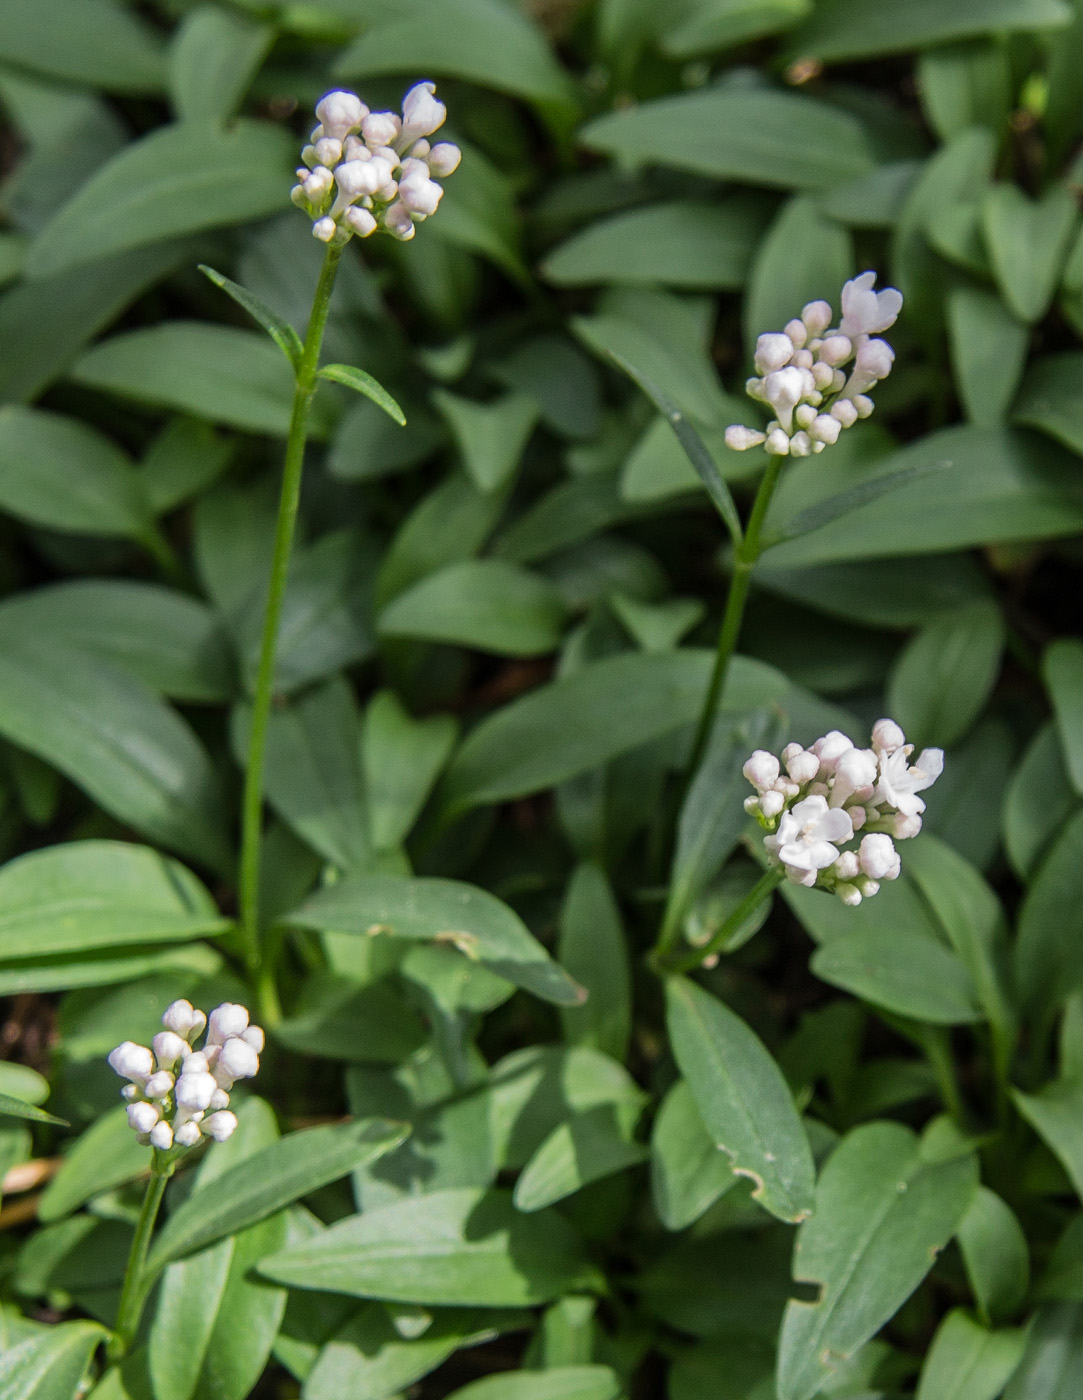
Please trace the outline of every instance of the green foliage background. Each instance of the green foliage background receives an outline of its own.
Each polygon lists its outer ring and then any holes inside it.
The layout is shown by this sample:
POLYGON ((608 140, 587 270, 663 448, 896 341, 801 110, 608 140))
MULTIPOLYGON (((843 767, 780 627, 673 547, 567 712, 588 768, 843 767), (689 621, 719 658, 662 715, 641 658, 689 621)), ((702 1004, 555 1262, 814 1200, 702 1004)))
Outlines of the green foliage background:
POLYGON ((47 1101, 52 1114, 0 1119, 3 1171, 62 1152, 64 1163, 30 1210, 14 1195, 0 1221, 0 1397, 16 1400, 242 1400, 250 1393, 316 1400, 617 1400, 812 1400, 813 1396, 1066 1400, 1083 1392, 1083 648, 1079 639, 1083 478, 1083 236, 1080 232, 1083 10, 1071 0, 321 0, 298 4, 0 0, 0 937, 0 989, 8 1009, 0 1114, 47 1101), (352 244, 332 308, 326 356, 374 373, 407 410, 405 430, 337 384, 320 384, 277 670, 263 904, 285 950, 284 1011, 237 1133, 171 1186, 143 1334, 123 1367, 102 1368, 149 1153, 130 1135, 104 1055, 121 1039, 147 1040, 168 1000, 247 1000, 234 933, 235 816, 292 379, 281 353, 196 268, 218 267, 303 332, 323 250, 286 196, 314 101, 337 83, 389 107, 419 78, 435 78, 465 159, 414 242, 352 244), (876 413, 821 456, 787 465, 724 708, 727 732, 668 849, 730 565, 723 530, 669 427, 609 357, 620 354, 658 382, 699 431, 743 504, 763 458, 724 449, 724 426, 751 418, 741 391, 753 340, 869 266, 907 297, 876 413), (757 875, 741 845, 741 757, 760 743, 864 731, 885 712, 949 757, 899 881, 857 910, 790 886, 696 979, 662 987, 645 965, 671 878, 687 893, 685 933, 706 942, 757 875), (904 467, 934 468, 824 524, 818 503, 904 467))

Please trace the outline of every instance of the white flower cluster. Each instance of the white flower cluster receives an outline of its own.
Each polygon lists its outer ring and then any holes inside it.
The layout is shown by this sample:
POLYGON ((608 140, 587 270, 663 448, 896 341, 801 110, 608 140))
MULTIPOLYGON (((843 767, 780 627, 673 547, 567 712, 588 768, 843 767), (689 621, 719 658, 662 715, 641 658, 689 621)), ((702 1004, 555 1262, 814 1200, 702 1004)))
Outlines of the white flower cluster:
POLYGON ((871 338, 894 325, 904 300, 897 289, 874 290, 875 272, 868 271, 844 285, 841 296, 843 315, 838 329, 829 328, 834 312, 825 300, 806 304, 799 319, 790 320, 782 332, 759 335, 754 360, 758 375, 746 381, 749 396, 770 406, 776 416, 763 432, 738 425, 728 427, 724 438, 730 448, 741 451, 763 444, 768 454, 806 457, 836 442, 842 430, 874 411, 867 391, 890 374, 895 355, 887 341, 871 338), (854 360, 848 374, 842 369, 854 360))
POLYGON ((831 890, 850 906, 877 893, 881 880, 894 880, 900 874, 900 860, 893 841, 912 838, 920 832, 925 802, 917 794, 932 785, 942 772, 944 757, 940 748, 925 749, 911 765, 912 748, 898 724, 883 718, 873 728, 871 749, 858 749, 847 736, 836 730, 817 740, 808 750, 791 742, 779 758, 763 750, 754 751, 742 771, 757 793, 743 804, 769 833, 763 841, 772 863, 782 865, 790 882, 831 890), (857 849, 839 850, 859 832, 865 832, 857 849))
POLYGON ((118 1075, 131 1081, 121 1092, 128 1102, 127 1119, 140 1140, 162 1151, 175 1147, 192 1147, 205 1135, 221 1142, 233 1135, 238 1119, 229 1109, 229 1092, 236 1081, 256 1075, 265 1040, 263 1030, 249 1023, 248 1010, 239 1004, 223 1003, 208 1016, 183 999, 169 1005, 162 1019, 165 1030, 154 1036, 152 1049, 127 1040, 110 1053, 107 1060, 118 1075), (202 1049, 197 1051, 192 1043, 207 1026, 208 1032, 202 1049))
POLYGON ((432 146, 427 139, 445 122, 446 106, 435 98, 435 84, 425 81, 414 86, 404 97, 402 117, 391 112, 372 112, 354 93, 336 90, 324 96, 315 108, 319 121, 302 153, 303 166, 296 171, 299 183, 291 191, 291 200, 313 218, 313 235, 325 243, 344 244, 352 236, 367 237, 379 228, 404 241, 414 236, 414 224, 435 213, 444 190, 431 176, 450 176, 461 160, 460 148, 446 141, 432 146))

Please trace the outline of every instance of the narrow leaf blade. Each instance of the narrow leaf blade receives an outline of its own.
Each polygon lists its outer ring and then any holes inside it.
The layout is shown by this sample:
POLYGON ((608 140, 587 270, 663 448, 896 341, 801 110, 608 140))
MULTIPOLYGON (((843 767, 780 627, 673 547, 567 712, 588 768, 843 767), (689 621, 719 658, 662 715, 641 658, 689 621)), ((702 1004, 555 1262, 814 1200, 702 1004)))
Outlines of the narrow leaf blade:
POLYGON ((400 405, 374 377, 356 367, 339 364, 332 364, 322 367, 318 372, 318 376, 327 380, 344 385, 363 395, 376 404, 395 421, 401 426, 406 426, 406 417, 400 405))
POLYGON ((812 532, 889 493, 922 478, 946 469, 954 464, 949 458, 915 464, 869 479, 800 512, 765 543, 765 549, 812 532))
POLYGON ((287 357, 296 370, 299 366, 304 348, 300 337, 294 328, 257 297, 235 282, 205 264, 199 264, 199 270, 215 285, 224 291, 262 326, 287 357))

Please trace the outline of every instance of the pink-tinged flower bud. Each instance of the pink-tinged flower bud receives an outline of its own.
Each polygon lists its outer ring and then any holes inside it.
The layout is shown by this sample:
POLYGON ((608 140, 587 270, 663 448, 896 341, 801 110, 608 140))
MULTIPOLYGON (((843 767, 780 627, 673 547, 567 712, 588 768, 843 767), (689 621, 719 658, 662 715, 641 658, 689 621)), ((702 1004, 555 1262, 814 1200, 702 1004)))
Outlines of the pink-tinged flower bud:
POLYGON ((819 349, 818 354, 821 361, 833 367, 840 366, 849 360, 853 353, 852 341, 846 335, 835 335, 824 339, 819 349))
POLYGON ((814 382, 818 391, 826 391, 832 387, 835 372, 830 365, 822 362, 815 362, 812 367, 812 373, 814 382))
POLYGON ((428 137, 444 123, 447 114, 445 105, 435 98, 435 83, 422 81, 409 90, 403 101, 403 118, 400 142, 405 146, 410 144, 419 137, 428 137))
POLYGON ((772 790, 764 793, 760 800, 760 810, 766 818, 771 819, 781 814, 786 804, 786 800, 783 794, 777 791, 772 790))
POLYGON ((804 750, 802 750, 786 760, 787 771, 794 782, 803 785, 814 780, 819 772, 820 760, 816 755, 804 750))
POLYGON ((150 1049, 130 1041, 125 1041, 108 1055, 108 1063, 118 1075, 143 1085, 154 1070, 154 1058, 150 1049))
POLYGON ((918 756, 915 765, 929 780, 924 786, 930 786, 941 776, 944 766, 944 751, 940 748, 923 749, 918 756))
POLYGON ((161 1099, 165 1097, 172 1091, 174 1084, 174 1077, 169 1071, 161 1070, 150 1076, 145 1087, 145 1093, 149 1099, 161 1099))
POLYGON ((353 233, 360 237, 368 237, 375 231, 378 225, 376 220, 369 210, 352 206, 343 213, 343 222, 353 233))
POLYGON ((861 872, 857 853, 853 851, 847 851, 840 854, 832 869, 838 878, 848 880, 856 878, 861 872))
POLYGON ((761 375, 781 369, 789 364, 796 348, 792 340, 785 333, 765 333, 758 336, 754 357, 754 364, 761 375))
POLYGON ((140 1134, 149 1134, 161 1116, 161 1110, 158 1105, 145 1102, 139 1102, 128 1105, 127 1114, 128 1123, 134 1131, 140 1134))
POLYGON ((432 180, 418 174, 412 174, 399 181, 398 192, 400 200, 416 218, 425 218, 435 213, 443 193, 442 187, 432 180))
POLYGON ((911 839, 919 834, 922 828, 922 818, 918 815, 910 815, 898 813, 891 819, 892 833, 895 840, 902 840, 911 839))
POLYGON ((878 766, 876 754, 869 750, 860 750, 852 746, 838 757, 835 769, 837 779, 848 786, 851 791, 872 785, 876 782, 878 766))
POLYGON ((207 1116, 202 1122, 200 1126, 203 1133, 218 1142, 224 1142, 233 1134, 238 1124, 236 1116, 228 1110, 221 1110, 207 1116))
POLYGON ((162 1069, 171 1069, 178 1060, 186 1058, 191 1052, 190 1047, 186 1039, 172 1031, 163 1031, 154 1036, 152 1043, 158 1066, 162 1069))
POLYGON ((173 1145, 173 1131, 169 1123, 160 1121, 154 1125, 149 1134, 151 1146, 162 1151, 169 1150, 173 1145))
POLYGON ((823 300, 816 300, 805 305, 801 314, 801 319, 810 336, 820 336, 830 325, 834 313, 829 303, 823 300))
POLYGON ((191 1118, 176 1126, 173 1136, 174 1145, 181 1147, 191 1147, 198 1143, 201 1137, 199 1122, 191 1118))
POLYGON ((730 425, 725 432, 725 441, 728 448, 737 451, 744 451, 761 444, 765 441, 765 434, 761 432, 739 425, 730 425))
POLYGON ((795 319, 789 321, 784 328, 784 332, 798 350, 803 348, 808 340, 808 332, 803 320, 795 319))
POLYGON ((872 747, 878 753, 891 753, 905 745, 906 741, 904 732, 898 724, 889 718, 882 718, 875 723, 872 730, 872 747))
POLYGON ((866 808, 861 805, 855 805, 847 808, 855 833, 866 825, 867 818, 866 808))
POLYGON ((850 400, 839 400, 829 409, 829 415, 838 421, 842 428, 847 428, 857 421, 858 415, 857 409, 850 400))
POLYGON ((858 856, 861 869, 864 874, 876 880, 892 880, 898 877, 901 867, 901 862, 890 836, 883 833, 870 833, 862 839, 859 849, 858 856))
POLYGON ((780 772, 779 760, 772 754, 763 750, 756 750, 745 763, 742 770, 744 777, 758 790, 763 791, 776 781, 780 772))
POLYGON ((384 213, 384 225, 388 232, 401 241, 409 241, 414 235, 415 231, 412 216, 406 206, 400 202, 395 202, 384 213))
POLYGON ((816 442, 828 445, 834 444, 838 439, 842 430, 842 426, 838 419, 828 414, 818 414, 808 428, 809 435, 816 442))
POLYGON ((391 112, 368 113, 361 123, 362 135, 370 148, 393 146, 400 133, 401 127, 400 118, 391 112))
POLYGON ((121 1093, 121 1097, 128 1102, 134 1101, 139 1096, 140 1090, 138 1086, 132 1082, 123 1086, 121 1093))
POLYGON ((841 755, 853 747, 852 741, 840 731, 831 731, 826 735, 815 741, 810 750, 819 757, 822 766, 829 772, 833 772, 841 755))
POLYGON ((863 394, 858 394, 853 397, 852 401, 857 412, 858 418, 864 419, 870 416, 874 409, 874 404, 871 398, 863 394))
POLYGON ((449 142, 441 142, 432 147, 426 158, 432 175, 441 178, 451 175, 458 168, 463 154, 458 146, 449 142))
POLYGON ((767 435, 764 445, 766 452, 772 455, 784 456, 789 454, 790 446, 789 436, 780 428, 776 428, 767 435))
POLYGON ((315 110, 323 129, 322 135, 343 141, 348 133, 362 125, 368 114, 368 107, 352 92, 337 90, 325 95, 316 106, 315 110))
POLYGON ((797 367, 803 369, 812 370, 815 363, 812 353, 807 349, 802 348, 795 351, 792 362, 797 367))

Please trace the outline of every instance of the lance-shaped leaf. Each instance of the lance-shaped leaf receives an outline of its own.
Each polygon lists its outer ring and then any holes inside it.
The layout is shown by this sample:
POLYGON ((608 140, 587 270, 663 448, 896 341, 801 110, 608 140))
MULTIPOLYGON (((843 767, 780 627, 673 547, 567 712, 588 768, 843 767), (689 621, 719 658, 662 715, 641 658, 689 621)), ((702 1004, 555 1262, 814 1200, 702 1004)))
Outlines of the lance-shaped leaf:
POLYGON ((318 372, 318 377, 346 386, 361 394, 376 404, 395 421, 401 426, 405 426, 406 418, 401 406, 373 376, 356 367, 340 364, 333 364, 322 367, 318 372))
POLYGON ((793 1222, 803 1220, 812 1210, 815 1170, 808 1140, 782 1072, 765 1047, 743 1020, 717 999, 687 979, 674 977, 667 984, 667 1023, 674 1056, 689 1085, 705 1127, 717 1146, 728 1155, 735 1174, 748 1177, 754 1183, 753 1197, 778 1218, 793 1222))
POLYGON ((372 1161, 399 1145, 407 1134, 404 1126, 379 1119, 368 1119, 360 1122, 322 1126, 297 1132, 275 1142, 217 1177, 212 1194, 191 1196, 169 1219, 153 1248, 147 1265, 152 1274, 171 1260, 191 1253, 226 1235, 236 1233, 277 1212, 294 1201, 372 1161))
POLYGON ((933 1162, 923 1157, 919 1139, 903 1125, 878 1121, 854 1129, 831 1154, 817 1185, 814 1212, 798 1233, 793 1266, 795 1279, 820 1286, 817 1302, 789 1301, 780 1338, 777 1383, 779 1400, 810 1400, 833 1375, 896 1312, 929 1272, 938 1253, 953 1236, 971 1203, 977 1186, 977 1162, 971 1154, 933 1162))
POLYGON ((504 978, 542 998, 563 1005, 578 1005, 586 994, 549 955, 514 911, 490 893, 460 881, 433 878, 404 879, 392 876, 372 876, 345 879, 323 888, 285 918, 285 922, 312 929, 371 936, 381 934, 396 938, 450 944, 504 978))
POLYGON ((66 1121, 20 1099, 6 1093, 0 1092, 0 1117, 11 1117, 62 1126, 68 1126, 66 1121))
POLYGON ((0 1397, 4 1400, 66 1400, 73 1395, 82 1393, 80 1386, 94 1351, 107 1335, 97 1323, 78 1321, 58 1324, 41 1330, 13 1345, 6 1346, 0 1359, 0 1397))
POLYGON ((812 532, 905 485, 951 467, 953 463, 950 458, 943 458, 898 469, 866 480, 802 511, 763 542, 764 549, 812 532))
POLYGON ((249 291, 209 266, 200 263, 199 269, 209 280, 225 292, 263 327, 296 369, 300 363, 304 348, 302 341, 295 328, 249 291))
POLYGON ((667 393, 628 360, 610 348, 606 353, 642 390, 669 424, 726 526, 735 545, 740 543, 743 533, 737 508, 729 488, 702 438, 682 411, 667 393))

